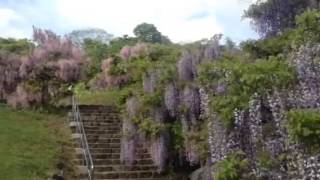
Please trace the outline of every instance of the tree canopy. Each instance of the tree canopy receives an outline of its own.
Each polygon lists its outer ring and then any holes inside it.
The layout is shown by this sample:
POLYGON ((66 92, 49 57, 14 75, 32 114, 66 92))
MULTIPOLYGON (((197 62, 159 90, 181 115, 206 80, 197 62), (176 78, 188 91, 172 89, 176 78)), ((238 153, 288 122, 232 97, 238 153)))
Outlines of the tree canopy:
POLYGON ((134 30, 134 33, 139 39, 140 40, 144 42, 155 43, 159 43, 168 44, 171 42, 168 37, 162 35, 155 26, 156 25, 146 23, 142 23, 142 24, 137 25, 134 30))
POLYGON ((267 1, 262 0, 258 0, 257 2, 251 5, 245 12, 244 17, 251 19, 256 31, 260 33, 263 37, 274 36, 283 32, 287 29, 294 28, 296 25, 295 20, 296 16, 304 12, 305 10, 310 9, 318 8, 319 0, 265 0, 267 1))

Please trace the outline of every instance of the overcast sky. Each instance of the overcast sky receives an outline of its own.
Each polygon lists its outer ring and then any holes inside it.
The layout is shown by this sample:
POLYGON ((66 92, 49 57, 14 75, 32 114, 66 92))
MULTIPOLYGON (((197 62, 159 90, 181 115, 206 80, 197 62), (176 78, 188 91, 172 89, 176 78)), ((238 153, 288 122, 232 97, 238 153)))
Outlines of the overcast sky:
POLYGON ((175 42, 182 42, 199 40, 199 39, 212 37, 215 33, 222 33, 227 36, 238 42, 250 38, 256 38, 257 34, 252 30, 248 20, 242 20, 241 16, 252 0, 0 0, 0 37, 31 38, 32 25, 41 28, 49 29, 61 35, 69 32, 75 29, 92 27, 97 28, 101 28, 116 36, 121 36, 125 34, 131 35, 135 25, 145 22, 154 24, 158 30, 175 42))

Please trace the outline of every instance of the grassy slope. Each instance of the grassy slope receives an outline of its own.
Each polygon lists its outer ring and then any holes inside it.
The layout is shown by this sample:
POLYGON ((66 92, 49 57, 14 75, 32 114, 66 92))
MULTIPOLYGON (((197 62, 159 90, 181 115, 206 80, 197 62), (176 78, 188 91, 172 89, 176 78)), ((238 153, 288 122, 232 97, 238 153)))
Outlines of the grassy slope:
MULTIPOLYGON (((95 91, 85 90, 81 90, 81 94, 78 94, 76 97, 78 104, 85 105, 116 105, 117 103, 117 96, 119 96, 119 92, 116 90, 95 91)), ((60 100, 57 105, 64 106, 71 105, 70 97, 68 97, 60 100)))
POLYGON ((109 90, 107 91, 97 91, 93 92, 89 91, 83 91, 80 96, 79 94, 77 97, 78 102, 79 100, 79 104, 94 105, 114 105, 116 104, 117 96, 119 96, 117 90, 109 90))
POLYGON ((28 111, 16 111, 2 105, 0 105, 0 173, 1 179, 12 180, 40 180, 47 179, 55 169, 61 155, 62 147, 61 149, 61 144, 69 141, 66 129, 63 125, 63 118, 57 115, 43 114, 38 112, 28 111))

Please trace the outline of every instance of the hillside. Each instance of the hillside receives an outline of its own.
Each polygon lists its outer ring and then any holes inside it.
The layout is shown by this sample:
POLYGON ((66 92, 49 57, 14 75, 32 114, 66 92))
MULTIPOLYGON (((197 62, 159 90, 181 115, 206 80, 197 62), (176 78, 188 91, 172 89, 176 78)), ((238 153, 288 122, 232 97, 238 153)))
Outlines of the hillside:
POLYGON ((0 39, 0 72, 4 72, 0 79, 0 100, 6 102, 7 106, 1 106, 0 113, 0 140, 6 142, 0 144, 0 157, 6 165, 0 171, 9 179, 18 179, 28 175, 41 179, 49 176, 60 159, 64 159, 63 144, 68 144, 68 133, 63 116, 38 112, 59 109, 61 104, 68 105, 72 94, 79 103, 80 111, 69 124, 72 129, 77 155, 75 159, 81 171, 78 177, 91 177, 92 168, 97 164, 97 172, 94 176, 101 179, 111 178, 116 179, 127 178, 132 179, 165 178, 177 180, 315 180, 320 178, 320 13, 320 0, 266 0, 253 2, 243 14, 243 18, 248 18, 260 37, 256 39, 249 39, 238 44, 222 34, 216 34, 211 37, 183 44, 174 43, 153 24, 141 22, 133 30, 133 36, 125 35, 113 38, 104 43, 103 36, 110 37, 105 32, 90 39, 85 38, 86 31, 74 31, 73 35, 75 39, 83 37, 76 43, 68 36, 59 36, 50 30, 33 27, 33 40, 0 39))
POLYGON ((28 180, 32 179, 37 180, 47 179, 55 174, 57 170, 57 164, 63 162, 65 156, 62 152, 64 147, 70 142, 70 132, 65 127, 65 117, 59 115, 55 115, 26 110, 16 110, 0 104, 0 155, 1 167, 0 169, 1 179, 28 180))

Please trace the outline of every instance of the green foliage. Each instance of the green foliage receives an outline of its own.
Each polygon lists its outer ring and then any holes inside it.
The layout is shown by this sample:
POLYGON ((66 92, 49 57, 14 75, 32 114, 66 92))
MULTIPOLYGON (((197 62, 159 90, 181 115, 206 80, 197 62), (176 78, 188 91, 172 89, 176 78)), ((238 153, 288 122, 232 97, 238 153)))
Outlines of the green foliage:
POLYGON ((208 158, 210 155, 209 145, 208 140, 209 136, 208 132, 207 123, 202 123, 200 128, 196 131, 188 134, 185 134, 187 142, 192 144, 195 148, 194 150, 199 157, 200 161, 205 162, 206 162, 208 158))
POLYGON ((138 125, 139 129, 139 132, 143 134, 147 137, 150 138, 154 138, 160 135, 161 132, 166 128, 164 124, 156 122, 152 119, 148 117, 146 118, 140 115, 140 116, 134 118, 133 121, 134 123, 138 125))
POLYGON ((223 121, 227 127, 231 127, 233 124, 233 111, 236 109, 242 109, 244 110, 248 108, 248 103, 251 96, 255 93, 262 95, 272 91, 274 88, 279 89, 287 89, 296 83, 296 75, 294 69, 288 65, 285 61, 279 58, 271 57, 270 59, 264 60, 260 60, 250 63, 244 62, 236 59, 234 60, 222 60, 214 63, 210 63, 200 66, 198 82, 207 87, 211 87, 215 85, 223 84, 227 85, 227 90, 224 94, 215 96, 212 98, 211 103, 213 109, 221 115, 223 121))
POLYGON ((120 107, 121 106, 125 104, 127 99, 132 96, 133 96, 135 90, 134 86, 130 86, 123 88, 119 90, 115 90, 119 92, 118 96, 117 96, 113 97, 114 98, 116 97, 117 101, 117 103, 120 107))
MULTIPOLYGON (((115 89, 109 89, 106 91, 92 91, 87 87, 86 87, 85 83, 79 83, 74 87, 74 91, 75 93, 79 104, 94 105, 118 105, 119 98, 121 97, 121 93, 123 93, 123 91, 119 91, 115 89)), ((66 104, 70 103, 68 102, 69 103, 64 103, 66 104)))
POLYGON ((121 57, 115 56, 114 55, 113 59, 110 69, 108 70, 108 74, 113 76, 117 76, 124 75, 127 73, 127 70, 124 63, 120 63, 123 62, 123 59, 119 58, 121 57))
POLYGON ((110 56, 113 55, 117 55, 122 48, 127 45, 127 46, 131 46, 135 45, 138 41, 138 39, 133 37, 129 37, 128 35, 123 35, 125 36, 121 37, 111 40, 107 51, 110 56))
MULTIPOLYGON (((256 30, 264 37, 268 37, 277 35, 282 33, 291 28, 295 28, 296 24, 295 17, 300 14, 309 9, 318 8, 317 6, 314 6, 314 0, 259 0, 249 6, 248 10, 244 12, 244 17, 252 19, 252 24, 254 25, 256 30)), ((315 3, 318 4, 318 2, 315 3)))
POLYGON ((221 161, 216 164, 217 172, 215 178, 217 180, 245 180, 246 178, 246 171, 248 170, 249 166, 248 160, 243 157, 244 156, 242 152, 235 152, 235 153, 228 155, 226 159, 221 161))
POLYGON ((287 54, 291 49, 298 48, 302 45, 309 43, 320 43, 320 26, 319 21, 320 15, 320 11, 314 10, 312 11, 307 11, 300 15, 296 17, 296 27, 292 29, 287 30, 276 36, 260 40, 249 40, 245 42, 241 43, 241 48, 242 46, 243 51, 250 54, 252 58, 267 58, 271 56, 277 56, 281 54, 287 54))
MULTIPOLYGON (((97 40, 85 39, 84 44, 84 51, 85 49, 87 55, 90 59, 91 60, 89 66, 86 70, 86 73, 89 79, 93 78, 97 73, 101 72, 101 61, 111 56, 117 57, 116 56, 123 47, 127 45, 131 45, 131 46, 137 43, 139 41, 135 38, 127 36, 123 36, 112 40, 110 41, 109 45, 97 40)), ((121 73, 114 69, 113 69, 111 73, 116 73, 114 74, 121 73)))
POLYGON ((310 109, 296 109, 292 110, 287 113, 288 121, 287 127, 289 133, 292 138, 293 141, 300 143, 305 144, 312 148, 319 148, 320 140, 320 112, 316 110, 310 109))
POLYGON ((260 151, 262 152, 259 152, 258 157, 258 163, 259 167, 266 171, 267 171, 273 168, 275 164, 275 163, 271 156, 268 152, 264 151, 260 151))
POLYGON ((0 38, 0 52, 1 50, 3 51, 17 54, 22 55, 27 55, 34 46, 29 40, 25 39, 21 39, 17 40, 12 38, 4 39, 6 38, 0 38))
POLYGON ((150 51, 149 56, 152 61, 160 61, 173 62, 177 61, 177 59, 180 55, 180 49, 177 47, 173 45, 169 45, 155 44, 156 45, 152 45, 150 51))
POLYGON ((89 66, 86 70, 86 73, 88 77, 89 78, 95 77, 93 76, 101 71, 101 62, 108 57, 108 45, 100 41, 96 41, 88 39, 87 38, 84 42, 84 49, 87 55, 91 60, 89 66))
POLYGON ((161 91, 157 91, 157 92, 152 94, 144 93, 141 97, 142 102, 144 106, 151 107, 160 107, 162 105, 163 99, 163 93, 161 91))
POLYGON ((314 10, 312 11, 307 11, 301 15, 296 18, 297 25, 297 29, 292 32, 292 38, 294 45, 298 46, 302 44, 309 43, 319 43, 320 41, 320 26, 319 21, 320 15, 320 11, 314 10))
POLYGON ((171 139, 170 144, 171 142, 171 146, 175 151, 179 151, 183 149, 184 147, 184 136, 182 127, 181 123, 177 122, 173 123, 168 125, 170 126, 168 127, 172 138, 171 139))
POLYGON ((280 35, 282 36, 277 36, 261 40, 249 40, 241 43, 241 47, 244 52, 250 54, 252 58, 256 59, 257 58, 267 58, 271 56, 277 56, 282 54, 286 52, 290 49, 290 34, 291 33, 287 32, 280 35))
POLYGON ((163 43, 167 44, 171 43, 168 37, 162 35, 153 24, 143 23, 138 25, 137 25, 134 30, 134 34, 138 37, 138 39, 144 42, 155 43, 163 43))
POLYGON ((129 76, 131 80, 126 84, 119 89, 118 104, 120 105, 124 104, 127 98, 133 95, 135 95, 140 98, 144 105, 149 108, 153 107, 157 107, 161 105, 163 101, 163 91, 166 83, 172 81, 175 77, 175 73, 176 69, 175 64, 178 57, 180 53, 178 48, 174 46, 168 46, 156 44, 154 45, 150 45, 150 55, 146 57, 139 58, 135 58, 128 61, 125 61, 116 56, 114 56, 115 61, 113 63, 108 73, 111 75, 123 75, 125 74, 129 76), (153 94, 146 94, 142 92, 142 83, 144 74, 149 71, 155 71, 159 72, 159 79, 157 82, 157 91, 153 94))

